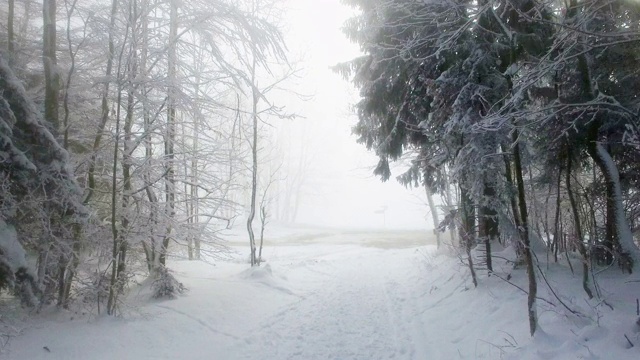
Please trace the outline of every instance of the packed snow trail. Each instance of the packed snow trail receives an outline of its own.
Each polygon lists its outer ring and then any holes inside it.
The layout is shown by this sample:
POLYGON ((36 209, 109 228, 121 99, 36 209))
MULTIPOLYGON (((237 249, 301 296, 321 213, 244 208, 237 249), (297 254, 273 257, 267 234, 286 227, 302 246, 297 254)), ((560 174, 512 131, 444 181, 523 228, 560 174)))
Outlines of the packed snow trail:
POLYGON ((387 248, 412 246, 421 239, 405 234, 324 233, 303 238, 293 246, 289 240, 265 249, 266 262, 260 268, 250 268, 244 260, 247 254, 244 246, 233 247, 238 253, 230 259, 216 262, 215 266, 195 261, 173 261, 169 266, 190 291, 174 300, 149 301, 149 289, 145 286, 133 290, 121 308, 125 315, 121 318, 101 317, 89 319, 81 314, 55 311, 32 320, 0 355, 1 359, 230 359, 424 359, 422 325, 415 323, 418 303, 407 290, 407 286, 423 275, 422 255, 426 250, 387 248))
POLYGON ((417 311, 409 305, 408 296, 401 283, 406 282, 406 275, 412 266, 419 272, 420 265, 414 263, 396 262, 392 253, 387 257, 371 256, 373 249, 350 249, 318 258, 314 261, 304 260, 289 265, 286 273, 291 274, 288 279, 300 299, 285 307, 262 322, 239 342, 230 347, 231 358, 266 359, 418 359, 420 350, 415 346, 423 343, 425 339, 414 339, 415 331, 411 327, 412 319, 402 315, 417 311), (305 283, 305 279, 314 278, 313 283, 305 283), (381 273, 380 268, 386 269, 381 273))

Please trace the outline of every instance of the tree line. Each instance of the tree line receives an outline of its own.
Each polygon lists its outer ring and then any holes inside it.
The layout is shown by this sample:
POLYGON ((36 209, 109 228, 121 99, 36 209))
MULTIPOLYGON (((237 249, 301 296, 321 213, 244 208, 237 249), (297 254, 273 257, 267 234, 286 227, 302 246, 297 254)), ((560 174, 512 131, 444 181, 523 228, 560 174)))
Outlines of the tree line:
POLYGON ((251 240, 252 265, 259 263, 253 227, 267 225, 268 190, 277 175, 257 169, 268 162, 268 136, 264 135, 262 123, 272 117, 291 118, 269 98, 271 90, 295 71, 287 64, 287 51, 278 20, 278 7, 271 1, 179 0, 118 0, 106 1, 48 0, 11 0, 0 6, 0 113, 1 117, 0 208, 0 287, 27 294, 27 303, 39 306, 53 303, 66 308, 75 300, 111 314, 118 313, 119 297, 142 267, 156 280, 159 297, 182 289, 166 268, 168 256, 209 260, 225 249, 216 244, 217 232, 231 225, 243 212, 248 212, 247 227, 251 240), (37 259, 33 270, 13 252, 37 259))
POLYGON ((582 284, 587 297, 599 296, 590 279, 593 267, 616 263, 629 274, 640 259, 636 237, 640 202, 638 197, 640 92, 640 3, 626 0, 426 0, 344 0, 359 12, 345 24, 345 34, 362 48, 364 55, 334 67, 359 88, 361 98, 355 107, 359 119, 353 130, 359 141, 380 157, 374 172, 384 180, 391 178, 391 163, 401 161, 411 163, 397 178, 408 186, 425 186, 430 197, 441 194, 444 204, 439 210, 430 198, 435 224, 442 230, 455 229, 454 245, 464 250, 475 285, 477 285, 471 248, 483 249, 482 267, 492 274, 492 244, 514 246, 517 256, 516 264, 525 266, 528 277, 528 313, 531 335, 537 330, 536 299, 537 289, 536 258, 542 250, 557 263, 568 252, 577 252, 582 260, 582 284))

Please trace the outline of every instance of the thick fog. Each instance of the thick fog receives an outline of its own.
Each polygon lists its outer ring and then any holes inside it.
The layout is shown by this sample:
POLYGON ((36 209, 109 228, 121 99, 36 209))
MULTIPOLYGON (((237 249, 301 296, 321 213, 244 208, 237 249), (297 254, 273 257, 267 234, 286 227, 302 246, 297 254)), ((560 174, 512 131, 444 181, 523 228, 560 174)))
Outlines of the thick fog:
MULTIPOLYGON (((342 24, 352 13, 351 9, 341 4, 340 0, 291 0, 287 8, 285 31, 292 65, 300 69, 296 78, 289 81, 286 90, 279 95, 279 101, 298 116, 295 120, 279 120, 271 124, 276 130, 280 156, 284 158, 280 178, 292 179, 302 173, 303 180, 298 193, 299 198, 294 223, 330 226, 366 228, 432 228, 423 189, 407 189, 396 182, 395 177, 401 172, 396 172, 388 182, 384 183, 371 173, 378 159, 351 135, 351 128, 357 117, 349 107, 359 99, 357 93, 350 83, 329 68, 335 64, 353 59, 359 55, 358 47, 348 41, 341 31, 342 24)), ((281 215, 282 208, 296 206, 283 199, 282 185, 275 201, 281 215)))

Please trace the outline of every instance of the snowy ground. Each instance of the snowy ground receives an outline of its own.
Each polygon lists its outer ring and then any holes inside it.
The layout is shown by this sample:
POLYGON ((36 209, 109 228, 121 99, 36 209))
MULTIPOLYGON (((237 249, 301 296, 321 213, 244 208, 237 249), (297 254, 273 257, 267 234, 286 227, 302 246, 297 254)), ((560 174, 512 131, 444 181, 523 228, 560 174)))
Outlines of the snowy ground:
MULTIPOLYGON (((262 267, 250 269, 245 262, 247 255, 240 233, 230 235, 230 246, 238 252, 227 261, 219 261, 213 266, 202 262, 174 261, 171 266, 178 278, 191 290, 176 300, 151 301, 145 288, 134 289, 129 296, 122 318, 88 317, 70 312, 54 312, 40 315, 27 322, 14 325, 22 333, 0 352, 0 359, 369 359, 640 359, 640 326, 636 325, 636 298, 640 297, 639 276, 619 275, 616 268, 599 275, 601 290, 614 311, 602 303, 585 301, 577 275, 574 279, 563 265, 542 266, 552 287, 568 308, 581 314, 574 315, 561 305, 541 279, 540 296, 555 305, 539 301, 541 329, 534 339, 529 338, 525 312, 527 295, 495 276, 481 275, 479 288, 474 289, 466 271, 454 257, 436 254, 432 245, 424 245, 429 235, 418 232, 371 232, 299 228, 278 230, 278 237, 266 245, 264 256, 267 261, 262 267), (631 349, 625 335, 636 345, 631 349)), ((497 274, 522 287, 525 283, 525 273, 499 261, 497 274)))

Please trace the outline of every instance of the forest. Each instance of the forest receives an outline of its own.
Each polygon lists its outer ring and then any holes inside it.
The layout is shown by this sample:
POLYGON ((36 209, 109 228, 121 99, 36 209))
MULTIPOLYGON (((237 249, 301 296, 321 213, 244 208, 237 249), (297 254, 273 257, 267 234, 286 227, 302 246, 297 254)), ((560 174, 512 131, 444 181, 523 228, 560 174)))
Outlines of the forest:
POLYGON ((463 249, 475 285, 475 267, 492 271, 492 244, 513 245, 518 255, 514 265, 524 267, 528 276, 528 313, 531 336, 536 332, 537 257, 548 256, 558 263, 567 252, 581 254, 581 282, 588 299, 599 295, 592 282, 593 268, 615 265, 630 274, 640 261, 637 238, 639 202, 638 194, 640 102, 640 2, 627 0, 541 1, 532 0, 476 1, 348 0, 361 11, 344 26, 347 36, 360 45, 364 55, 335 67, 359 88, 361 99, 354 107, 359 119, 353 130, 361 143, 380 157, 374 172, 385 181, 391 177, 390 163, 410 160, 411 166, 396 178, 408 186, 426 186, 428 193, 441 195, 446 208, 444 218, 439 220, 435 208, 431 211, 440 231, 458 231, 450 240, 463 249), (470 251, 478 246, 484 254, 480 264, 474 264, 470 251))
POLYGON ((251 265, 260 263, 262 233, 271 216, 294 220, 300 185, 299 170, 284 178, 278 172, 277 152, 284 151, 267 125, 270 120, 295 118, 271 98, 297 70, 289 63, 276 5, 268 1, 159 1, 153 0, 109 1, 12 0, 1 6, 0 112, 2 116, 2 175, 0 263, 0 287, 15 291, 29 307, 54 303, 65 309, 74 301, 92 301, 100 312, 117 315, 118 299, 136 275, 145 271, 157 280, 157 297, 171 295, 181 288, 166 266, 167 257, 175 256, 198 260, 203 252, 216 255, 217 232, 245 219, 251 247, 251 265), (276 204, 271 195, 277 187, 285 199, 276 204))
MULTIPOLYGON (((312 159, 296 158, 297 167, 283 176, 283 148, 269 123, 275 119, 289 121, 297 116, 276 102, 286 82, 297 74, 279 22, 282 14, 275 0, 187 0, 10 0, 0 6, 0 289, 28 309, 90 307, 96 314, 121 315, 127 292, 142 278, 152 279, 153 298, 174 298, 187 289, 170 268, 170 258, 211 262, 224 251, 218 233, 242 222, 248 245, 247 267, 261 267, 264 233, 271 219, 295 222, 304 175, 312 159)), ((605 299, 597 281, 600 273, 614 268, 619 277, 637 274, 640 263, 640 1, 629 0, 343 0, 355 13, 342 28, 346 37, 359 46, 362 56, 334 65, 331 69, 356 87, 359 97, 352 109, 358 119, 352 129, 357 141, 379 158, 373 173, 383 181, 398 181, 409 188, 424 188, 438 247, 458 256, 475 287, 481 287, 478 277, 502 276, 494 268, 497 251, 514 248, 515 258, 506 260, 510 267, 526 274, 526 316, 531 337, 538 331, 539 288, 545 279, 540 263, 568 263, 587 299, 605 299)), ((636 279, 627 283, 630 293, 637 290, 636 279)))

